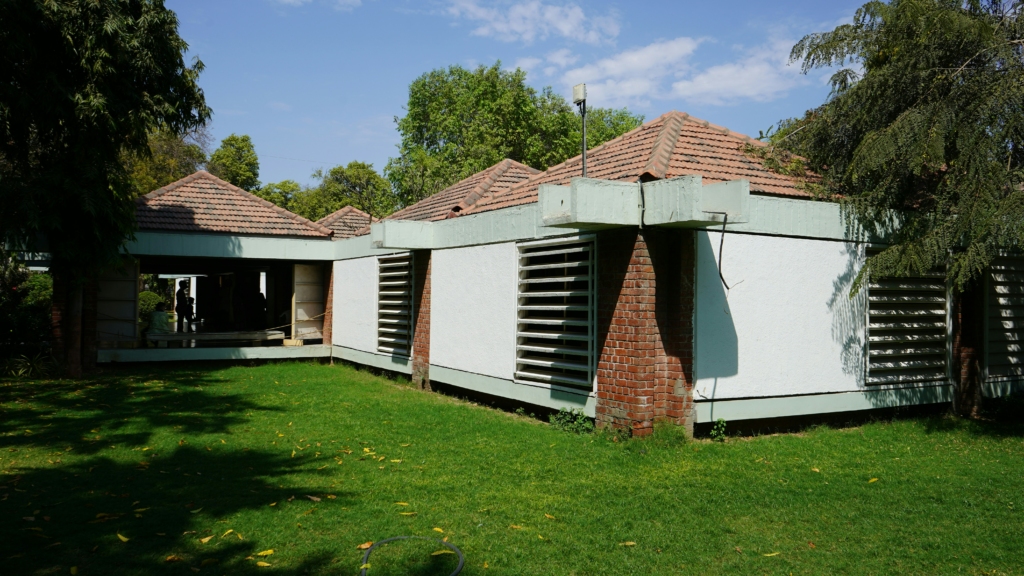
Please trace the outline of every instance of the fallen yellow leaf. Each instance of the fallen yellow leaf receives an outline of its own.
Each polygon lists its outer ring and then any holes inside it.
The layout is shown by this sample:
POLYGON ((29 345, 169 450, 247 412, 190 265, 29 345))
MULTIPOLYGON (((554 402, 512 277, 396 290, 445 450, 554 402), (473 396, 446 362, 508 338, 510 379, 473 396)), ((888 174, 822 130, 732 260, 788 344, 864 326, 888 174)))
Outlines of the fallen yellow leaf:
POLYGON ((128 542, 130 539, 124 536, 119 533, 117 533, 117 537, 123 542, 128 542))
POLYGON ((544 515, 547 519, 554 520, 555 520, 555 517, 552 515, 548 514, 544 514, 544 515))
POLYGON ((434 531, 441 533, 445 532, 442 529, 438 527, 434 527, 433 530, 434 531))
POLYGON ((411 446, 411 444, 400 444, 401 447, 407 447, 411 446))
POLYGON ((202 507, 196 509, 191 511, 190 513, 195 514, 201 511, 202 509, 202 507))
POLYGON ((813 468, 811 469, 813 472, 820 473, 820 470, 817 468, 813 468))
POLYGON ((233 529, 229 529, 221 536, 222 538, 234 532, 233 529))
POLYGON ((403 461, 399 459, 394 459, 389 461, 392 463, 400 463, 403 461))
POLYGON ((368 569, 372 566, 368 563, 364 563, 366 564, 362 564, 359 568, 361 570, 368 569))
POLYGON ((414 512, 401 512, 398 514, 405 516, 414 516, 418 513, 414 512))
POLYGON ((364 543, 363 544, 357 545, 357 549, 364 550, 369 549, 373 544, 372 540, 364 543))
POLYGON ((269 567, 272 565, 268 563, 263 561, 260 561, 255 564, 259 567, 269 567))
POLYGON ((77 566, 72 566, 70 569, 70 574, 73 576, 77 575, 78 573, 78 571, 77 566))
POLYGON ((767 557, 771 557, 776 556, 780 554, 780 552, 775 552, 771 553, 763 554, 763 556, 767 557))
POLYGON ((869 483, 873 483, 878 481, 878 478, 872 478, 867 482, 869 483))
POLYGON ((627 542, 623 542, 619 543, 619 546, 631 547, 636 545, 636 543, 632 541, 625 541, 627 542))
POLYGON ((277 502, 275 502, 268 505, 271 507, 276 506, 277 502))
POLYGON ((321 498, 309 495, 306 495, 306 498, 314 502, 320 502, 321 500, 321 498))
POLYGON ((443 549, 435 551, 430 555, 434 556, 437 556, 447 554, 453 554, 455 553, 451 550, 447 549, 443 549))
POLYGON ((522 526, 513 524, 509 526, 511 527, 509 528, 517 530, 522 529, 522 526))
POLYGON ((165 558, 165 562, 169 563, 178 562, 182 561, 184 559, 182 557, 175 555, 170 555, 165 558))
POLYGON ((394 504, 401 506, 408 506, 410 505, 406 502, 397 502, 394 504))
POLYGON ((211 536, 205 537, 200 539, 200 541, 204 544, 208 543, 214 537, 212 534, 211 536))
POLYGON ((538 533, 538 538, 542 540, 544 540, 543 536, 539 534, 538 533))
POLYGON ((264 551, 263 551, 256 554, 256 556, 263 557, 269 556, 274 554, 274 550, 273 549, 269 549, 264 551))

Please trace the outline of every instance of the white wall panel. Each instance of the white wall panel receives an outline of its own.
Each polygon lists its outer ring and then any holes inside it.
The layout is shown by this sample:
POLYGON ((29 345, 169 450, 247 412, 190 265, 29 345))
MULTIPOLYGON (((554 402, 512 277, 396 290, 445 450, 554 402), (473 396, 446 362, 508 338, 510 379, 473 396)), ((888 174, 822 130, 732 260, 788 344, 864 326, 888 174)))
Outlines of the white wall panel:
POLYGON ((863 291, 853 301, 848 297, 851 284, 863 261, 863 249, 853 243, 739 234, 726 234, 721 268, 731 290, 724 289, 718 274, 719 233, 699 231, 697 235, 698 259, 695 344, 696 400, 704 400, 852 391, 864 389, 865 300, 863 291))
POLYGON ((433 251, 431 266, 431 319, 430 362, 434 365, 511 380, 514 374, 518 252, 515 243, 497 244, 433 251))
POLYGON ((377 257, 361 258, 334 262, 333 323, 332 344, 368 352, 377 352, 377 257))

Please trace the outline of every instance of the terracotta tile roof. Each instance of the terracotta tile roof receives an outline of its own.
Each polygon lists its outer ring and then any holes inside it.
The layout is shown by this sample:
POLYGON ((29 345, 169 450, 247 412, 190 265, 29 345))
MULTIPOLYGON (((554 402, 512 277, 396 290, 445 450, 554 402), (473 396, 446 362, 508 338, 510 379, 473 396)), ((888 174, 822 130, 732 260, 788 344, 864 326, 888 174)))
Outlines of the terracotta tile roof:
POLYGON ((473 207, 480 199, 492 194, 504 191, 534 175, 539 174, 537 170, 513 160, 506 159, 491 167, 475 174, 413 205, 398 211, 385 218, 396 220, 440 220, 463 213, 473 207))
MULTIPOLYGON (((330 229, 334 232, 334 239, 344 239, 358 236, 363 229, 369 230, 370 216, 366 213, 352 206, 347 206, 317 221, 317 223, 322 225, 330 229)), ((371 222, 377 222, 378 218, 373 218, 371 222)))
MULTIPOLYGON (((672 178, 685 175, 701 175, 706 184, 743 178, 750 181, 750 191, 755 194, 807 198, 811 196, 801 188, 797 179, 769 171, 761 162, 743 151, 744 144, 765 147, 764 143, 674 110, 588 152, 588 177, 635 182, 641 180, 672 178)), ((536 202, 540 184, 569 184, 571 178, 581 176, 581 156, 576 156, 504 191, 494 191, 464 213, 477 213, 536 202)))
POLYGON ((199 171, 137 199, 136 217, 139 228, 143 230, 157 230, 267 235, 301 237, 331 237, 331 229, 290 212, 224 181, 204 171, 199 171))

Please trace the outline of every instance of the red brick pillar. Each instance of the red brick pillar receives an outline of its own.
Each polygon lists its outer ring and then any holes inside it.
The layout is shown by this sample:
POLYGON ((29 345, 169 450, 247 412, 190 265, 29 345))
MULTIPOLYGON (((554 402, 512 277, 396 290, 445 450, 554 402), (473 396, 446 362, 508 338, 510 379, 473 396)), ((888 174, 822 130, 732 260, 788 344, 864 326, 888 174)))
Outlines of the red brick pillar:
POLYGON ((420 250, 413 253, 414 281, 413 299, 414 311, 412 357, 412 381, 423 390, 431 390, 429 375, 430 326, 431 262, 431 250, 420 250))
POLYGON ((953 294, 953 365, 951 370, 954 384, 953 409, 960 416, 975 418, 980 416, 982 383, 982 367, 984 355, 984 317, 985 313, 984 294, 984 282, 977 280, 967 286, 964 292, 953 294))
POLYGON ((600 233, 598 237, 598 313, 597 420, 600 425, 628 429, 635 435, 651 434, 655 419, 667 418, 692 428, 692 375, 694 248, 694 231, 682 231, 627 228, 600 233))
POLYGON ((324 345, 332 345, 333 323, 333 263, 329 263, 325 265, 324 280, 326 286, 325 309, 323 317, 322 340, 324 345))

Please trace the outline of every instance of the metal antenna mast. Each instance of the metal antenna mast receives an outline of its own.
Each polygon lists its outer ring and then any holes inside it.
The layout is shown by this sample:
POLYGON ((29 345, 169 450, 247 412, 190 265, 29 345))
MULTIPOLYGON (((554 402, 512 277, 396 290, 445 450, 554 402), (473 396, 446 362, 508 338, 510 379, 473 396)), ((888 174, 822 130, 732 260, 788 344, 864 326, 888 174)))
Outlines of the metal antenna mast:
POLYGON ((578 84, 573 87, 573 101, 580 109, 582 124, 582 176, 586 178, 587 174, 586 156, 587 152, 586 125, 586 84, 578 84))

